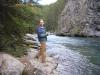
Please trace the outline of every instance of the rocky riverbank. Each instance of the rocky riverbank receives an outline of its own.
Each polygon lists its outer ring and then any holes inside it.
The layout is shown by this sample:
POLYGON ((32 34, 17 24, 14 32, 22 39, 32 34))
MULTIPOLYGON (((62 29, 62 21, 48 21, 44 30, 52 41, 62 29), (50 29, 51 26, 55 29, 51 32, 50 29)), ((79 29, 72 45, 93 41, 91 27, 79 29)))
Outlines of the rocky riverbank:
POLYGON ((27 49, 27 53, 26 55, 19 58, 17 58, 5 53, 0 53, 0 75, 58 75, 55 69, 56 69, 58 64, 56 63, 55 59, 49 56, 47 56, 46 61, 46 63, 41 63, 37 57, 38 53, 38 49, 39 45, 36 40, 35 41, 34 35, 28 34, 23 38, 25 44, 30 45, 31 45, 30 48, 27 49))

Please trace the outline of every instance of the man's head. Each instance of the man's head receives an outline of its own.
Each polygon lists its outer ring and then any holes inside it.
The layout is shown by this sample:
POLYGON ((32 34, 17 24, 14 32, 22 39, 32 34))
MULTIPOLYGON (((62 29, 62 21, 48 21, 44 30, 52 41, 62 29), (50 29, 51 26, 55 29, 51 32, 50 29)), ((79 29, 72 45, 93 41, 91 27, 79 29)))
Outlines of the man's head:
POLYGON ((43 19, 41 19, 40 18, 39 25, 43 26, 44 24, 44 23, 43 19))

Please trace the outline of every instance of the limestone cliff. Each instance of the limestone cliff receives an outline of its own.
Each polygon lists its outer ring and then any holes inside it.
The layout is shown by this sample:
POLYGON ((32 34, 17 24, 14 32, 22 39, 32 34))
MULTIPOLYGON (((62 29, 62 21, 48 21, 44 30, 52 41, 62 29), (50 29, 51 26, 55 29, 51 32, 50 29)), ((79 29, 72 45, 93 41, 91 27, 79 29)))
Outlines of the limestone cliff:
POLYGON ((100 36, 100 0, 66 0, 66 4, 65 7, 59 17, 58 26, 57 32, 59 32, 56 34, 63 35, 78 36, 100 36))

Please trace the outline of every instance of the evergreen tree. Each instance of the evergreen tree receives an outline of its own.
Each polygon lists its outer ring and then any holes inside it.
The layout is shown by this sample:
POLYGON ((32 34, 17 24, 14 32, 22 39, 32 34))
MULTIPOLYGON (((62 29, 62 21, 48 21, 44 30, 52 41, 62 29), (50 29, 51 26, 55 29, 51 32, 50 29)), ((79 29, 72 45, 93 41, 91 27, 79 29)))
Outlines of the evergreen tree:
POLYGON ((16 55, 21 54, 17 52, 20 52, 25 53, 22 51, 25 51, 25 49, 19 51, 19 49, 24 48, 21 46, 22 42, 22 38, 24 35, 25 34, 31 32, 33 32, 35 28, 36 22, 40 15, 40 12, 37 11, 41 11, 39 10, 41 9, 36 6, 31 6, 27 4, 28 5, 24 4, 21 4, 23 3, 19 0, 0 0, 0 51, 7 52, 14 54, 16 53, 18 54, 16 55))
POLYGON ((47 30, 51 31, 55 31, 56 29, 57 28, 59 15, 60 15, 62 10, 63 10, 64 7, 66 2, 65 1, 67 0, 58 0, 56 3, 49 5, 44 6, 43 9, 43 15, 46 21, 47 30))

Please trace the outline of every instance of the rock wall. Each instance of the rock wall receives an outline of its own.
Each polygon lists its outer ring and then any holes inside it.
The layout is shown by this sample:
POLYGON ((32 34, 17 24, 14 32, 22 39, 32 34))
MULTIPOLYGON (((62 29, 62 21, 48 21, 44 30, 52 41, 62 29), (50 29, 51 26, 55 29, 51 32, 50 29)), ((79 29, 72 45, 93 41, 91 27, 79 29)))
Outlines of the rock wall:
POLYGON ((57 33, 58 35, 62 35, 77 36, 99 36, 100 38, 100 0, 66 0, 66 4, 65 7, 59 17, 58 26, 57 33))

